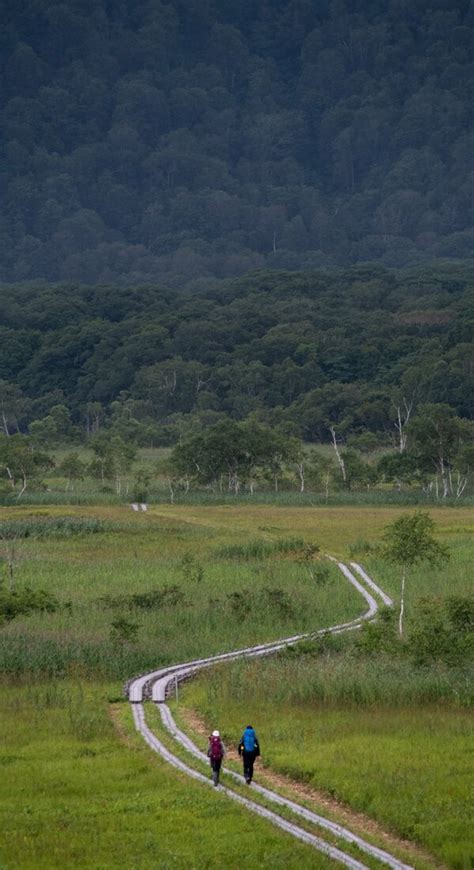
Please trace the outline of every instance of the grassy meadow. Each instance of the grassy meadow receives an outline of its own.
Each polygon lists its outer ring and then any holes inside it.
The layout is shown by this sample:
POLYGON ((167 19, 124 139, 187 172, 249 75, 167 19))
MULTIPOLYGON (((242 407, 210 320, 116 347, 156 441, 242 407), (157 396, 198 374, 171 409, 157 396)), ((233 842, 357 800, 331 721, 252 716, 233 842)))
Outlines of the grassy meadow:
POLYGON ((466 709, 422 704, 394 708, 384 705, 347 705, 310 699, 293 702, 290 682, 286 694, 282 687, 284 679, 296 678, 294 673, 263 664, 260 671, 254 666, 232 667, 223 684, 207 675, 186 686, 179 702, 180 711, 193 710, 210 727, 219 727, 228 745, 236 745, 248 720, 255 727, 262 745, 262 759, 258 766, 279 773, 334 799, 342 807, 349 807, 377 821, 388 831, 425 848, 446 866, 467 870, 472 866, 474 844, 472 834, 472 716, 466 709), (238 684, 235 693, 231 690, 232 670, 238 684), (276 687, 275 698, 271 697, 271 687, 276 687))
MULTIPOLYGON (((2 686, 0 806, 0 866, 6 870, 21 868, 107 867, 176 868, 204 867, 209 868, 241 868, 243 842, 248 844, 248 867, 314 868, 314 853, 258 818, 174 770, 152 753, 133 729, 129 706, 108 703, 114 696, 114 686, 104 683, 81 683, 71 680, 55 684, 2 686)), ((317 867, 328 868, 332 865, 321 856, 317 867)))
MULTIPOLYGON (((0 847, 1 867, 107 866, 238 867, 244 837, 248 867, 325 867, 323 859, 236 807, 184 779, 155 758, 134 732, 127 704, 119 703, 124 680, 151 667, 322 627, 356 617, 366 610, 363 601, 331 563, 326 584, 312 582, 304 554, 308 544, 347 560, 353 554, 396 599, 399 587, 399 575, 368 548, 401 511, 388 507, 299 507, 160 505, 136 515, 125 505, 0 507, 0 529, 10 530, 0 542, 4 589, 42 589, 54 603, 53 609, 22 614, 0 626, 2 775, 0 785, 3 838, 0 847), (158 848, 164 863, 155 863, 158 848)), ((185 688, 179 704, 197 711, 208 725, 218 723, 231 742, 250 716, 259 729, 266 765, 319 789, 423 846, 447 866, 467 870, 470 850, 466 820, 468 704, 467 672, 439 667, 415 670, 408 661, 358 660, 344 639, 314 652, 302 650, 256 663, 237 664, 211 672, 185 688)), ((439 538, 451 546, 452 558, 442 570, 419 568, 409 576, 407 587, 407 624, 421 596, 467 595, 470 587, 469 540, 473 516, 469 508, 432 508, 439 538)))

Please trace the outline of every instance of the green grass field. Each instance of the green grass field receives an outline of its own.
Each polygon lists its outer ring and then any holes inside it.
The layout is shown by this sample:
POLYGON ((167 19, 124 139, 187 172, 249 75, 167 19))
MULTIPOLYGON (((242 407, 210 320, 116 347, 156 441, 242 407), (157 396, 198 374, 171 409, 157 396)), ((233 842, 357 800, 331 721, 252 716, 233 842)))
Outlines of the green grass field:
POLYGON ((260 670, 254 665, 242 666, 236 675, 237 689, 233 693, 231 674, 215 686, 210 675, 187 686, 181 694, 180 707, 198 712, 208 727, 219 727, 229 745, 236 745, 247 722, 251 722, 260 737, 264 766, 319 791, 381 823, 388 831, 423 846, 447 865, 468 870, 472 865, 474 843, 472 836, 472 753, 473 721, 469 711, 448 706, 416 705, 395 708, 382 705, 365 706, 322 703, 310 698, 291 704, 281 698, 283 680, 294 679, 296 673, 263 664, 260 670), (273 699, 271 687, 280 688, 273 699), (265 682, 269 675, 271 688, 265 682))
MULTIPOLYGON (((1 867, 110 866, 241 867, 242 839, 246 845, 246 867, 325 867, 323 859, 197 785, 186 781, 154 757, 134 733, 127 705, 110 705, 120 694, 123 680, 151 667, 321 627, 358 616, 366 607, 333 565, 327 585, 312 584, 301 551, 302 544, 320 544, 321 550, 347 559, 355 541, 375 542, 400 511, 389 507, 300 508, 258 506, 154 506, 145 514, 133 514, 127 506, 31 506, 0 508, 0 523, 24 521, 34 528, 66 516, 77 521, 100 519, 102 526, 93 532, 42 533, 16 539, 13 570, 15 587, 46 590, 58 602, 56 611, 20 616, 0 628, 0 666, 2 673, 2 773, 0 784, 3 839, 0 849, 1 867), (113 630, 120 621, 135 627, 128 632, 113 630), (165 841, 163 864, 155 863, 165 841)), ((203 679, 185 689, 184 700, 212 725, 217 718, 231 741, 250 714, 259 726, 267 764, 339 798, 400 835, 424 845, 445 864, 458 869, 469 867, 466 815, 468 710, 453 698, 452 673, 411 674, 399 664, 390 675, 367 664, 362 676, 373 681, 375 696, 352 696, 353 671, 345 670, 344 650, 316 680, 314 658, 295 656, 222 668, 211 685, 203 679), (451 685, 451 694, 435 688, 426 701, 422 691, 428 679, 451 685), (288 752, 288 736, 300 728, 305 738, 288 752), (395 684, 395 678, 412 692, 408 699, 395 684), (391 686, 385 699, 379 697, 381 684, 391 686)), ((462 507, 431 510, 440 538, 452 547, 452 559, 442 571, 417 570, 408 578, 407 620, 421 595, 467 594, 470 586, 469 547, 473 511, 462 507)), ((371 554, 357 557, 393 597, 398 596, 399 574, 371 554)), ((4 589, 8 582, 7 564, 3 564, 4 589)))
MULTIPOLYGON (((128 705, 114 706, 107 702, 117 688, 108 684, 62 682, 55 688, 48 684, 2 689, 0 775, 0 866, 5 869, 78 867, 203 868, 242 867, 242 845, 249 851, 248 867, 314 868, 313 851, 295 842, 256 817, 175 771, 151 753, 133 730, 128 705)), ((318 867, 330 867, 331 863, 318 856, 318 867)))

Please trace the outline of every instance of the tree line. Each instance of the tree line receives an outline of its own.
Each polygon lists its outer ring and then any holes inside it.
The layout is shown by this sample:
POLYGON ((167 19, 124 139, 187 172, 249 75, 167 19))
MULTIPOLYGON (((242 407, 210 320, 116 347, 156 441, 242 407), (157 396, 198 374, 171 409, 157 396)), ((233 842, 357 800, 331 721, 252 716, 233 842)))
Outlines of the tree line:
POLYGON ((327 273, 259 273, 195 295, 156 287, 134 288, 26 285, 4 286, 0 300, 0 428, 8 438, 16 432, 31 435, 39 447, 81 442, 106 429, 139 446, 172 445, 189 432, 204 429, 225 419, 244 420, 252 416, 263 425, 278 426, 307 442, 345 441, 359 450, 392 443, 403 451, 406 427, 422 402, 447 405, 457 417, 472 419, 472 333, 470 315, 474 273, 467 267, 397 273, 377 267, 358 267, 327 273))
MULTIPOLYGON (((205 489, 220 495, 284 489, 324 493, 327 500, 334 491, 368 490, 377 486, 389 484, 399 490, 415 487, 435 499, 458 498, 469 493, 474 469, 474 424, 455 416, 450 406, 423 404, 412 422, 407 425, 403 443, 397 451, 385 451, 374 457, 333 441, 334 453, 309 447, 280 427, 274 428, 258 423, 253 417, 241 422, 227 419, 185 437, 175 445, 168 458, 150 466, 137 463, 137 447, 111 430, 93 435, 87 443, 93 457, 86 462, 77 451, 68 452, 59 463, 57 471, 67 479, 66 491, 85 478, 95 479, 102 490, 142 502, 147 501, 158 480, 166 485, 172 503, 177 495, 187 494, 193 489, 205 489)), ((38 447, 35 435, 16 434, 9 437, 0 434, 0 493, 21 497, 30 483, 34 485, 56 465, 52 456, 38 447)))
POLYGON ((1 156, 0 281, 34 280, 133 284, 160 281, 173 287, 198 289, 256 269, 312 269, 372 260, 396 267, 444 258, 474 257, 472 71, 473 6, 468 0, 363 0, 260 0, 235 4, 224 0, 147 0, 132 4, 94 0, 19 0, 3 5, 0 77, 1 156))

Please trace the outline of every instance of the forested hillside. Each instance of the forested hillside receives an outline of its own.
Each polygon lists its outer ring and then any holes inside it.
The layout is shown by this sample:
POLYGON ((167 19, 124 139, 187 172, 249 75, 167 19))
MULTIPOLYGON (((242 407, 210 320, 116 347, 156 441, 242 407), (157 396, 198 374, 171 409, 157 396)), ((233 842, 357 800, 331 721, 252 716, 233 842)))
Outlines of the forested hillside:
POLYGON ((339 436, 371 434, 384 440, 396 433, 397 408, 426 402, 447 405, 460 417, 472 416, 472 294, 474 270, 464 267, 394 273, 379 267, 356 267, 331 273, 262 273, 229 282, 201 294, 150 287, 136 288, 89 287, 68 285, 4 287, 0 303, 0 404, 3 432, 26 431, 29 424, 38 441, 48 445, 98 431, 104 424, 141 445, 173 443, 191 427, 205 427, 229 416, 238 421, 255 415, 260 421, 284 428, 309 441, 330 441, 329 425, 335 425, 339 436))
MULTIPOLYGON (((145 0, 129 3, 110 0, 17 0, 2 3, 1 68, 0 279, 7 282, 35 279, 84 283, 158 283, 177 288, 217 285, 223 279, 258 269, 310 269, 377 260, 388 266, 405 266, 439 258, 474 257, 473 7, 469 0, 244 0, 145 0)), ((121 366, 99 389, 106 400, 131 380, 121 366)), ((57 374, 62 387, 82 399, 91 386, 71 384, 67 369, 57 374)), ((275 388, 293 402, 301 389, 298 384, 275 388)), ((359 363, 351 378, 368 376, 359 363)))

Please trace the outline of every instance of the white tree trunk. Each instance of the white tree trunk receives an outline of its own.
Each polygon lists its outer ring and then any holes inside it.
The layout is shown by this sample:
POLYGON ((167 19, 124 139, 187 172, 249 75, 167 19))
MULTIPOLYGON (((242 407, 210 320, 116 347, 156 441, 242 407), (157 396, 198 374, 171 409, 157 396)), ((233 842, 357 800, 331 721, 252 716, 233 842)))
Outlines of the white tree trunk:
POLYGON ((456 494, 456 499, 460 498, 466 487, 468 482, 468 473, 463 477, 460 472, 457 473, 456 494))
POLYGON ((443 486, 443 498, 447 498, 449 495, 449 481, 447 473, 447 470, 445 465, 443 456, 440 456, 439 461, 440 472, 443 486))
POLYGON ((329 428, 332 438, 333 445, 338 463, 339 465, 344 483, 346 483, 347 479, 345 464, 343 459, 339 451, 336 435, 335 428, 334 426, 330 426, 329 428))
POLYGON ((406 428, 410 420, 414 403, 414 396, 409 403, 404 396, 402 402, 396 406, 397 420, 394 424, 398 434, 398 449, 401 454, 405 451, 407 444, 406 428))
POLYGON ((2 416, 3 428, 6 436, 10 438, 10 432, 8 427, 8 423, 5 412, 2 408, 2 416))
POLYGON ((27 479, 25 473, 23 473, 22 478, 22 486, 19 493, 18 494, 17 499, 20 499, 21 497, 24 493, 27 487, 27 479))
POLYGON ((4 465, 11 485, 14 490, 15 487, 15 480, 13 475, 8 465, 4 465))
POLYGON ((300 491, 302 494, 305 490, 305 473, 304 464, 302 461, 297 464, 297 471, 300 481, 300 491))
POLYGON ((401 593, 400 609, 399 620, 399 634, 401 638, 403 635, 403 621, 405 605, 405 593, 406 571, 404 567, 402 572, 401 593))

